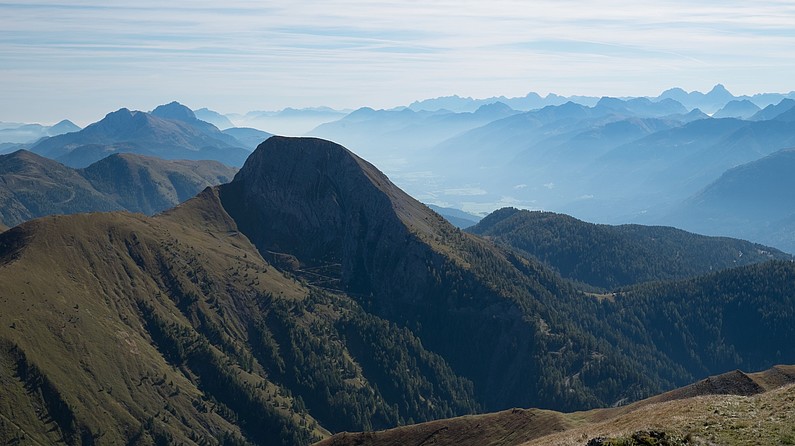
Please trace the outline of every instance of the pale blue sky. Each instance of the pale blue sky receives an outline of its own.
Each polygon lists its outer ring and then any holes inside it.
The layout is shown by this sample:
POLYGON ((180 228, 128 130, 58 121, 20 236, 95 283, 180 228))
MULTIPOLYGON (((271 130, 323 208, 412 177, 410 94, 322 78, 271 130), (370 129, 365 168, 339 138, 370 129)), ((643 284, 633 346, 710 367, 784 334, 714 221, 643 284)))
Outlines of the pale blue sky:
POLYGON ((82 124, 100 119, 105 113, 122 107, 147 110, 175 99, 195 108, 206 107, 226 112, 326 105, 339 108, 386 107, 409 104, 412 100, 454 94, 477 97, 525 95, 529 91, 602 96, 653 95, 673 86, 706 91, 719 81, 735 94, 795 91, 795 1, 631 1, 627 0, 459 1, 252 1, 68 1, 54 0, 47 2, 0 2, 0 121, 53 122, 66 117, 82 124))

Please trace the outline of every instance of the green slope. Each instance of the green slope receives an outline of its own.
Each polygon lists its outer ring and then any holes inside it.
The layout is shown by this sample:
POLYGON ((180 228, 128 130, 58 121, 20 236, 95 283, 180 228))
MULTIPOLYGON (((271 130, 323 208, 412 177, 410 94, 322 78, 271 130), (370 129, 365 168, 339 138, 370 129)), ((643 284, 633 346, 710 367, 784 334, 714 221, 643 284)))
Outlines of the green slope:
POLYGON ((766 263, 672 284, 643 285, 601 301, 580 292, 538 262, 457 229, 393 185, 381 172, 340 146, 322 140, 272 137, 260 146, 230 184, 204 190, 198 197, 156 217, 118 213, 49 217, 29 222, 0 234, 0 381, 7 396, 0 405, 0 441, 15 441, 22 433, 40 443, 92 444, 306 444, 337 432, 369 430, 518 406, 578 410, 640 399, 731 368, 760 369, 776 362, 795 362, 795 337, 788 325, 795 298, 789 290, 795 271, 791 262, 766 263))
POLYGON ((728 268, 778 259, 793 259, 790 255, 769 247, 736 239, 703 236, 668 227, 632 225, 614 226, 588 223, 566 215, 546 212, 534 212, 512 208, 505 208, 494 212, 468 231, 483 236, 540 260, 557 271, 564 277, 596 287, 608 289, 644 282, 686 278, 728 268))

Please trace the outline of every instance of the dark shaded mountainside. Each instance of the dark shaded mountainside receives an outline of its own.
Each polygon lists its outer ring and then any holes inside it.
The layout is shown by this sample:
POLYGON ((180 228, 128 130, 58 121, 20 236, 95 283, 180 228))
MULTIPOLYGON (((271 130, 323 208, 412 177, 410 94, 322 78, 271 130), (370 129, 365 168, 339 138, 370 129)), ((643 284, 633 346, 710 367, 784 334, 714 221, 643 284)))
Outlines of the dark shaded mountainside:
POLYGON ((567 278, 596 287, 608 289, 645 282, 686 278, 728 268, 758 263, 770 260, 793 260, 792 256, 770 247, 735 239, 703 236, 668 227, 632 225, 614 226, 588 223, 563 214, 504 208, 492 213, 468 231, 518 250, 526 256, 538 259, 567 278))
POLYGON ((73 169, 54 161, 23 150, 6 155, 0 155, 0 221, 12 226, 34 218, 54 214, 69 214, 82 212, 124 210, 152 214, 165 210, 194 196, 205 187, 229 182, 237 170, 214 161, 165 160, 133 154, 114 154, 83 169, 73 169))
POLYGON ((120 213, 49 217, 25 223, 0 234, 0 378, 5 394, 0 404, 0 440, 13 441, 22 437, 44 444, 306 444, 335 432, 376 429, 511 407, 537 407, 561 410, 584 409, 639 399, 735 367, 755 371, 795 360, 792 314, 795 267, 791 262, 768 262, 680 282, 627 289, 613 299, 601 301, 579 292, 540 263, 459 230, 393 185, 380 171, 340 146, 323 140, 272 137, 258 147, 231 183, 209 189, 179 207, 153 218, 120 213))
POLYGON ((175 102, 156 107, 151 113, 132 111, 124 108, 108 114, 101 120, 79 131, 47 138, 30 147, 30 151, 75 168, 85 167, 113 153, 131 153, 168 159, 213 160, 232 166, 241 166, 251 151, 244 149, 244 144, 211 124, 197 119, 190 109, 175 102))
POLYGON ((495 413, 435 421, 377 432, 361 433, 341 433, 321 442, 317 446, 396 446, 430 444, 442 446, 578 445, 668 446, 710 444, 739 444, 762 439, 765 444, 787 444, 795 433, 792 427, 795 390, 795 366, 778 366, 763 372, 748 374, 736 371, 708 378, 693 384, 619 408, 598 409, 582 413, 568 414, 550 411, 513 409, 495 413), (760 407, 775 415, 768 418, 760 415, 760 407), (754 417, 757 426, 749 429, 748 417, 754 417))

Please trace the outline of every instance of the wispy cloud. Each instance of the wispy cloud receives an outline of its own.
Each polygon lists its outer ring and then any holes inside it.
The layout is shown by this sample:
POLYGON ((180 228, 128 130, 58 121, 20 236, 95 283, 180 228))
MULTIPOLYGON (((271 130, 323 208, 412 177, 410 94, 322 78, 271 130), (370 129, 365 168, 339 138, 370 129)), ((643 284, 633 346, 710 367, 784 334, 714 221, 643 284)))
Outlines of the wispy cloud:
POLYGON ((609 0, 597 3, 582 0, 498 1, 295 1, 287 2, 240 0, 221 2, 198 1, 59 1, 39 2, 0 2, 0 83, 0 120, 52 109, 52 119, 70 115, 66 106, 85 105, 84 114, 97 114, 117 106, 149 107, 175 98, 196 107, 206 105, 227 111, 327 104, 339 107, 400 105, 422 97, 455 94, 478 96, 523 95, 529 91, 569 94, 652 94, 674 85, 703 90, 720 81, 738 93, 792 90, 789 79, 795 77, 795 4, 788 1, 643 1, 609 0))

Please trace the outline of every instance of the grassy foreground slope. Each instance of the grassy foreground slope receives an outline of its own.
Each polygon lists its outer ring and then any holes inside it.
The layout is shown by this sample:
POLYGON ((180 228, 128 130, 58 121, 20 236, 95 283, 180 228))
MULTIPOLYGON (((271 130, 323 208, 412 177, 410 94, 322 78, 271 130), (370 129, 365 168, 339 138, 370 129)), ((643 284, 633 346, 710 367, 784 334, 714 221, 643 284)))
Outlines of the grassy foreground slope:
POLYGON ((22 224, 0 235, 0 379, 4 397, 0 405, 0 440, 50 444, 306 444, 329 435, 329 431, 372 429, 472 412, 477 409, 470 383, 456 375, 441 357, 426 350, 411 333, 365 312, 347 296, 305 286, 265 262, 224 211, 214 190, 208 189, 197 198, 157 218, 121 213, 49 217, 22 224))
POLYGON ((726 445, 795 444, 795 366, 777 366, 764 372, 748 374, 737 371, 705 379, 691 385, 622 407, 569 413, 536 410, 516 409, 489 414, 461 417, 370 433, 342 433, 320 442, 316 446, 394 446, 410 444, 456 445, 527 446, 583 446, 591 440, 599 438, 604 439, 601 444, 622 445, 645 444, 672 445, 726 445), (657 436, 659 440, 649 443, 631 443, 633 435, 637 438, 657 436))

